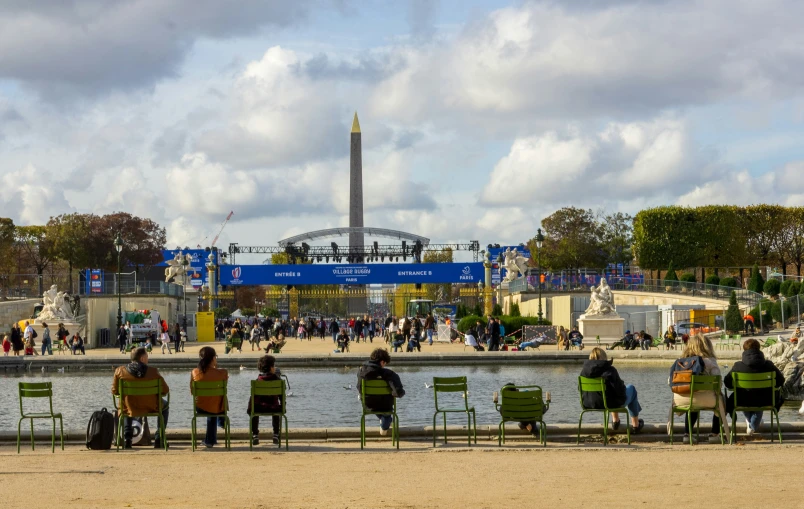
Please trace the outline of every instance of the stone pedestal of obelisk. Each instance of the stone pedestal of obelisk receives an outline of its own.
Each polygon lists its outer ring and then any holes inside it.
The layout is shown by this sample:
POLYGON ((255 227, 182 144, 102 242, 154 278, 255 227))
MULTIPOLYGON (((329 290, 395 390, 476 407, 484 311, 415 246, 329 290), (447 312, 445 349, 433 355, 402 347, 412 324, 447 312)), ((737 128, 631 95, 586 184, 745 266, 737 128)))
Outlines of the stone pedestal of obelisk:
MULTIPOLYGON (((356 111, 355 113, 350 138, 350 193, 349 228, 364 227, 363 216, 362 158, 362 148, 361 131, 356 111)), ((362 232, 358 233, 352 232, 349 236, 349 252, 352 256, 353 262, 364 262, 362 258, 364 247, 364 236, 362 232)), ((352 316, 365 314, 367 309, 367 297, 362 297, 349 298, 348 307, 349 314, 352 316)))

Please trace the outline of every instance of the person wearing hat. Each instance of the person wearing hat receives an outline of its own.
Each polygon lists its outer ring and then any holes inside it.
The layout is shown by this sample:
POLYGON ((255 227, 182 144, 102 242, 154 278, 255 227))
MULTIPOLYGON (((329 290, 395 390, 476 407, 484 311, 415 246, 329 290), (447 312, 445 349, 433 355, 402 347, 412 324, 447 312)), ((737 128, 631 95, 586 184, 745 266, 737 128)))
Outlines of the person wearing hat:
POLYGON ((613 350, 617 347, 621 347, 625 350, 635 349, 638 343, 638 342, 634 337, 630 330, 627 330, 624 337, 610 346, 605 349, 609 350, 613 350))

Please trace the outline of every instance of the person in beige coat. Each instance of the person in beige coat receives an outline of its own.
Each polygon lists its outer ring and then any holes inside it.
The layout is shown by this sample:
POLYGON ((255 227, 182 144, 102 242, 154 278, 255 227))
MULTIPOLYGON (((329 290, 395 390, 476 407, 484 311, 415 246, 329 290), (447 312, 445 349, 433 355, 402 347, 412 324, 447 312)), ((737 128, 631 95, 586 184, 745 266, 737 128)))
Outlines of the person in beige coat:
MULTIPOLYGON (((702 374, 708 376, 720 376, 721 372, 719 368, 713 346, 710 340, 701 334, 696 334, 690 338, 682 354, 681 358, 699 356, 703 358, 704 364, 704 370, 702 374)), ((711 435, 719 435, 720 423, 722 419, 725 436, 729 436, 729 426, 722 394, 717 394, 713 391, 696 391, 693 396, 693 402, 696 407, 715 409, 711 430, 711 435)), ((686 406, 690 404, 690 395, 677 394, 673 393, 673 402, 675 406, 686 406)), ((684 416, 685 435, 684 440, 688 440, 689 428, 690 423, 686 420, 686 414, 676 414, 684 416)), ((690 421, 694 427, 700 412, 692 412, 690 421)))

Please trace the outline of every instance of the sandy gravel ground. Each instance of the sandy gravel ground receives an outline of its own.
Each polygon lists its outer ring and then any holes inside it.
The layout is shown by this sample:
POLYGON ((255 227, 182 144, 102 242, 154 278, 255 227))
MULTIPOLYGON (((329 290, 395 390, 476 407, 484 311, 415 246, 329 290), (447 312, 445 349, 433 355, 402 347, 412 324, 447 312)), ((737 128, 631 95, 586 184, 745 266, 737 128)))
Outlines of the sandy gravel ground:
POLYGON ((0 446, 0 497, 2 508, 146 508, 155 507, 188 508, 416 508, 637 507, 653 508, 672 507, 802 507, 801 495, 789 466, 798 465, 804 446, 756 443, 740 446, 648 446, 599 448, 552 445, 545 449, 512 445, 501 449, 483 446, 469 450, 456 446, 432 448, 425 444, 404 443, 401 452, 391 451, 390 444, 373 442, 361 453, 358 443, 292 443, 290 453, 279 453, 264 444, 255 453, 242 446, 230 452, 218 448, 192 453, 187 444, 175 443, 168 453, 148 449, 122 453, 87 451, 75 445, 61 453, 24 451, 19 455, 8 445, 0 446))

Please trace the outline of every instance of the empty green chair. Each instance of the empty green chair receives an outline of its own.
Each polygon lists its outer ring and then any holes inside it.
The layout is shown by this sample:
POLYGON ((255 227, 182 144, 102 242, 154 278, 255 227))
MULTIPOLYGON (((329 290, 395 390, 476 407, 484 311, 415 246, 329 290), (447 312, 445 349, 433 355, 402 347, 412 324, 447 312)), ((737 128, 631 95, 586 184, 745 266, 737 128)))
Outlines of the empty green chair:
MULTIPOLYGON (((288 427, 286 415, 286 389, 284 380, 271 380, 267 381, 259 380, 251 380, 251 395, 249 419, 249 427, 253 417, 272 416, 280 416, 284 421, 286 450, 288 450, 288 427), (281 411, 277 412, 256 412, 255 397, 262 397, 266 397, 275 396, 280 398, 281 407, 281 411)), ((280 420, 280 438, 278 446, 281 449, 281 431, 282 423, 280 420)), ((253 444, 250 439, 250 450, 253 450, 253 444)))
POLYGON ((732 343, 731 341, 730 347, 734 347, 739 349, 741 347, 742 339, 742 335, 734 335, 732 338, 732 343))
POLYGON ((446 413, 465 413, 467 416, 468 443, 471 447, 473 430, 474 430, 474 439, 476 444, 476 415, 474 407, 469 407, 468 400, 468 389, 466 377, 433 377, 433 385, 435 404, 435 412, 433 416, 433 445, 435 448, 436 440, 436 419, 438 414, 442 414, 444 422, 444 442, 447 443, 447 436, 446 413), (463 397, 463 408, 443 408, 439 406, 438 397, 438 392, 445 393, 462 393, 463 397))
POLYGON ((732 413, 731 443, 735 440, 736 426, 736 415, 738 411, 764 412, 769 411, 771 416, 770 420, 771 438, 773 442, 773 429, 774 417, 776 418, 777 432, 780 445, 782 442, 782 438, 778 413, 776 409, 776 401, 778 389, 776 387, 776 372, 758 373, 744 373, 732 372, 728 375, 732 377, 733 384, 734 406, 732 413), (749 389, 751 390, 768 389, 772 392, 771 405, 754 407, 741 405, 738 396, 738 389, 749 389))
POLYGON ((17 439, 17 453, 20 453, 21 431, 21 422, 26 419, 30 420, 32 450, 35 450, 35 445, 34 428, 33 423, 34 419, 50 419, 52 422, 52 427, 51 440, 52 452, 55 452, 55 425, 57 418, 60 425, 60 435, 61 449, 64 450, 64 444, 63 421, 61 413, 54 413, 52 402, 52 382, 43 382, 31 383, 21 382, 18 384, 20 411, 21 416, 18 422, 17 439), (24 409, 23 399, 48 398, 48 412, 38 412, 26 413, 24 409))
MULTIPOLYGON (((123 433, 125 412, 123 410, 123 403, 126 397, 135 396, 152 396, 156 398, 158 409, 157 413, 147 413, 133 417, 157 417, 157 424, 159 431, 159 435, 163 442, 163 447, 166 452, 168 449, 168 445, 163 417, 162 380, 158 378, 151 380, 119 380, 118 395, 120 413, 118 421, 117 438, 117 450, 119 451, 121 442, 123 442, 123 433)), ((169 405, 170 394, 168 392, 167 396, 169 405)))
MULTIPOLYGON (((606 398, 606 392, 605 381, 601 378, 590 378, 579 376, 578 387, 582 411, 580 415, 576 444, 580 444, 580 435, 583 417, 586 412, 602 412, 604 417, 603 424, 604 428, 603 441, 604 446, 608 445, 608 428, 609 414, 613 412, 629 414, 625 407, 615 408, 609 408, 606 398), (585 408, 583 401, 583 392, 600 392, 603 400, 604 405, 604 409, 585 408)), ((628 444, 630 445, 630 426, 626 426, 628 444)))
MULTIPOLYGON (((673 402, 670 417, 670 441, 672 446, 674 442, 674 434, 673 427, 675 414, 677 411, 686 413, 686 417, 689 428, 689 437, 690 445, 694 444, 692 433, 691 412, 712 411, 718 415, 720 419, 720 434, 721 444, 724 444, 723 420, 727 417, 720 414, 718 402, 721 395, 721 376, 692 375, 690 385, 690 399, 689 404, 676 406, 673 402), (714 407, 701 406, 695 402, 694 393, 705 391, 712 391, 717 397, 714 407)), ((700 433, 700 417, 695 431, 697 439, 700 433)))
POLYGON ((543 415, 549 408, 550 400, 544 401, 542 397, 542 390, 540 386, 533 385, 523 386, 513 386, 509 385, 503 387, 500 392, 500 402, 495 405, 501 416, 501 420, 498 429, 498 445, 500 446, 505 443, 505 422, 536 422, 539 426, 539 440, 542 445, 546 447, 546 426, 543 420, 543 415))
POLYGON ((391 389, 387 382, 383 380, 363 380, 360 386, 362 411, 361 420, 361 450, 365 447, 366 440, 365 433, 365 416, 370 415, 392 416, 393 420, 391 428, 392 440, 392 444, 399 450, 399 434, 398 425, 399 421, 396 411, 396 398, 393 398, 393 406, 391 410, 387 411, 375 411, 368 408, 365 403, 366 396, 392 395, 391 389))
POLYGON ((192 450, 196 451, 197 417, 216 418, 223 417, 225 422, 224 426, 225 440, 225 446, 227 450, 231 450, 230 435, 230 421, 228 416, 227 381, 224 380, 220 381, 191 381, 191 393, 193 397, 193 416, 191 424, 191 430, 192 450), (223 414, 212 414, 204 412, 199 412, 196 401, 198 397, 223 397, 225 410, 223 414))

